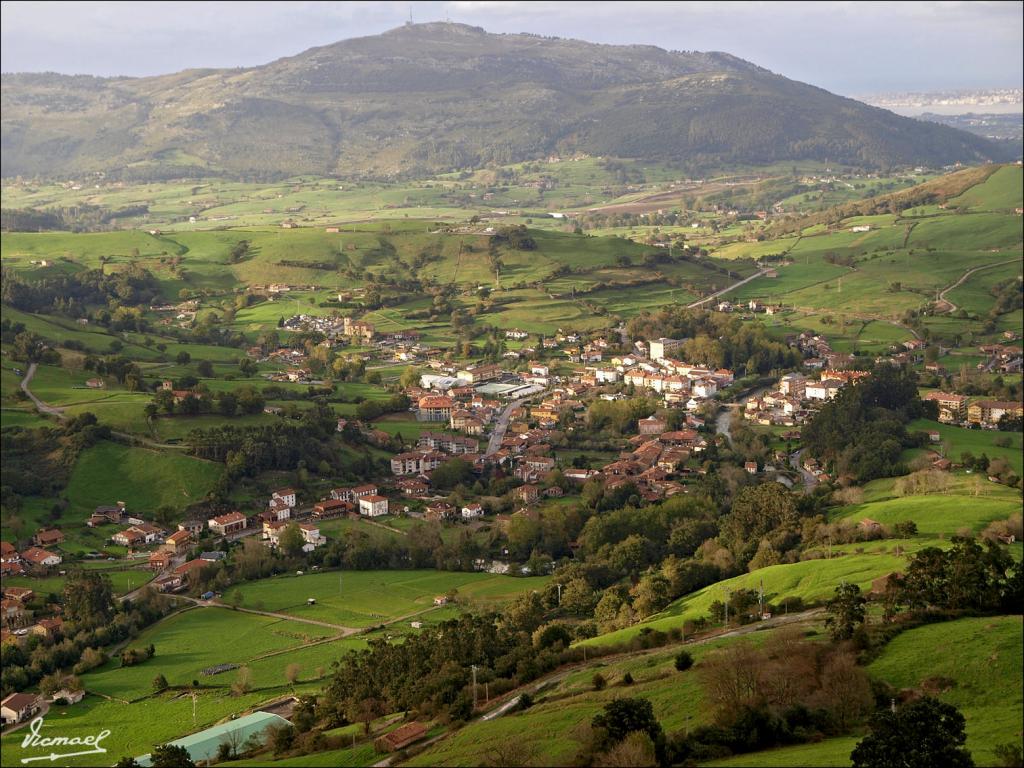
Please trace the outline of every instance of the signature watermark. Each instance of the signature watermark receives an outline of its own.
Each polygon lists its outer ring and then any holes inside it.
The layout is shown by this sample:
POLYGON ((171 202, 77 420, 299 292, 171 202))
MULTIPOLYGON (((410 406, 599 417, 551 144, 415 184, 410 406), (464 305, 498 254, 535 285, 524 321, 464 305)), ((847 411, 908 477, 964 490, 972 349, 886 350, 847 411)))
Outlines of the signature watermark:
POLYGON ((32 720, 29 725, 29 731, 22 740, 21 745, 23 749, 31 749, 48 748, 52 751, 46 755, 21 758, 20 763, 26 764, 38 761, 46 761, 53 762, 61 758, 98 754, 104 754, 108 751, 100 746, 101 742, 110 735, 111 731, 106 729, 92 735, 80 737, 68 737, 60 736, 44 737, 40 733, 44 724, 44 718, 40 716, 32 720), (79 748, 89 748, 76 751, 56 752, 53 748, 79 748))

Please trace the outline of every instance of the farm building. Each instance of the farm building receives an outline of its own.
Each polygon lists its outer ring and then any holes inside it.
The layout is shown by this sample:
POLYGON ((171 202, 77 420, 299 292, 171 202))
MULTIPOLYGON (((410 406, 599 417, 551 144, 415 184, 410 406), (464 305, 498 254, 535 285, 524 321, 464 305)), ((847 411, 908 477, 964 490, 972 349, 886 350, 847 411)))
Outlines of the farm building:
POLYGON ((376 739, 375 746, 379 752, 392 752, 403 748, 425 736, 428 730, 423 723, 412 722, 404 725, 391 732, 376 739))
POLYGON ((6 697, 0 704, 0 715, 4 724, 21 722, 35 713, 39 708, 39 695, 28 693, 13 693, 6 697))
MULTIPOLYGON (((289 726, 288 721, 278 715, 265 712, 255 712, 170 742, 171 745, 184 747, 194 762, 209 761, 216 758, 220 745, 229 739, 242 744, 252 737, 259 738, 269 726, 289 726)), ((152 765, 151 758, 148 754, 135 758, 140 766, 148 767, 152 765)))

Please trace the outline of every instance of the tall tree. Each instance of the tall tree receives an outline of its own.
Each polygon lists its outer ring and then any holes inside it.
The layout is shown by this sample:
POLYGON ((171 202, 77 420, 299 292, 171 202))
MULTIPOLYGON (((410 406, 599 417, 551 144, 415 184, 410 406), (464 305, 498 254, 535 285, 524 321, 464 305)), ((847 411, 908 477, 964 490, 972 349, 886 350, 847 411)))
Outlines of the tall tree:
POLYGON ((71 622, 90 627, 101 626, 109 623, 114 613, 113 589, 108 575, 83 570, 71 571, 66 581, 63 592, 64 617, 71 622))
POLYGON ((852 638, 857 628, 864 623, 866 614, 866 599, 861 593, 860 587, 855 584, 844 582, 835 589, 834 596, 826 604, 827 613, 826 624, 834 641, 848 640, 852 638))
POLYGON ((948 768, 972 768, 975 764, 969 751, 963 746, 966 740, 964 716, 955 707, 930 697, 925 697, 901 707, 895 711, 881 710, 873 716, 870 722, 871 733, 857 744, 851 754, 852 768, 934 768, 939 765, 948 768))

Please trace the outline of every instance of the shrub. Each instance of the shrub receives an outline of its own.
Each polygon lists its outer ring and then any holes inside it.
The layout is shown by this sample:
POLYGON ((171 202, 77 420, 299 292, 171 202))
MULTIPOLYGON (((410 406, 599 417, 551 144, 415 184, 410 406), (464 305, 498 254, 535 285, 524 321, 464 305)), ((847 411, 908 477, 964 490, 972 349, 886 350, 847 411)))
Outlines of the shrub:
POLYGON ((607 686, 607 682, 603 675, 599 672, 595 673, 592 679, 592 686, 595 691, 599 691, 603 690, 607 686))
POLYGON ((694 662, 691 654, 686 651, 680 651, 675 658, 675 666, 676 670, 681 672, 690 669, 693 665, 694 662))

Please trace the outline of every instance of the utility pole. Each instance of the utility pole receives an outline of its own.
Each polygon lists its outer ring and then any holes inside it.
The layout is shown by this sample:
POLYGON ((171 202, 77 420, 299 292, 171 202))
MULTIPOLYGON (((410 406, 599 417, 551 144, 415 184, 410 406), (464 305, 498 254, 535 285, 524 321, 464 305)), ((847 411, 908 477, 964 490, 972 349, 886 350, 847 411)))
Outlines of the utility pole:
POLYGON ((563 586, 562 584, 557 584, 556 587, 557 587, 558 597, 558 604, 560 607, 561 599, 561 593, 563 586))
POLYGON ((473 680, 473 703, 475 709, 477 702, 477 665, 471 665, 473 680))

